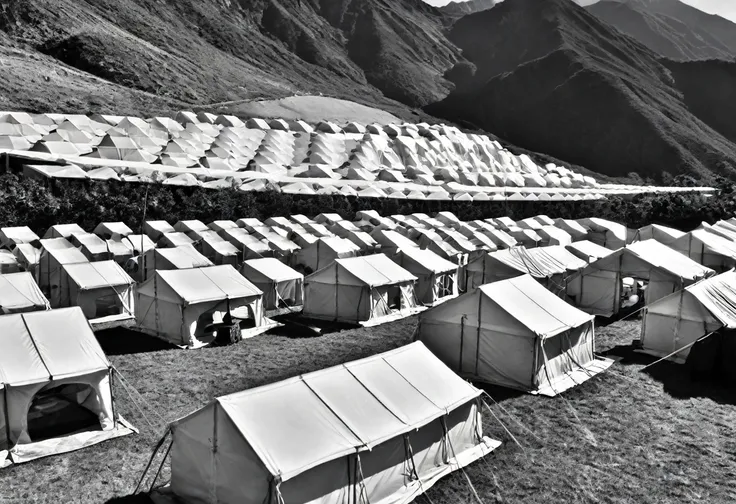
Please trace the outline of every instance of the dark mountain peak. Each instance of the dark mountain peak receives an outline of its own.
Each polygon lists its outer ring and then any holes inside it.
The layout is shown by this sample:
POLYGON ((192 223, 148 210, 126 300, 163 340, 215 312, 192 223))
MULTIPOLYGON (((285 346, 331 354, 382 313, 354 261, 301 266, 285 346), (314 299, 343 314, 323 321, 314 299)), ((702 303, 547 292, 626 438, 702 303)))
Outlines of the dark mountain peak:
POLYGON ((657 54, 641 43, 611 26, 570 0, 507 0, 490 10, 465 16, 455 23, 449 33, 450 39, 463 50, 463 54, 474 66, 473 71, 454 71, 448 74, 458 86, 446 100, 427 109, 431 113, 438 114, 492 131, 523 147, 545 152, 608 175, 622 176, 632 172, 661 180, 665 173, 696 172, 706 177, 712 168, 728 171, 736 152, 735 146, 691 113, 669 69, 664 66, 657 54))
POLYGON ((604 0, 586 7, 591 13, 625 33, 635 38, 660 55, 670 58, 684 60, 717 58, 730 59, 736 56, 736 24, 716 15, 709 14, 678 0, 604 0))

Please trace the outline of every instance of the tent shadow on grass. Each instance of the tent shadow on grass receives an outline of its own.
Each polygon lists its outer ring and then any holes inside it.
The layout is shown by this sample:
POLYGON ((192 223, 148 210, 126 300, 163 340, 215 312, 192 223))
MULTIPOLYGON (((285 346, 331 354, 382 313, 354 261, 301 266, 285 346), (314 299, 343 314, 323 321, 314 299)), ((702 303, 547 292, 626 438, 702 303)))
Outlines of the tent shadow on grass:
MULTIPOLYGON (((527 393, 525 392, 496 385, 477 382, 473 382, 473 385, 482 390, 492 397, 495 401, 500 403, 507 400, 527 395, 527 393)), ((490 406, 494 402, 486 399, 490 406)))
MULTIPOLYGON (((713 372, 702 372, 695 371, 691 363, 679 364, 667 360, 656 363, 642 372, 662 384, 664 391, 674 399, 706 398, 723 405, 736 405, 736 384, 723 379, 713 372)), ((634 345, 620 345, 603 353, 607 356, 623 357, 618 363, 625 366, 633 365, 638 366, 644 366, 655 363, 659 358, 635 351, 634 345)))
POLYGON ((176 349, 177 347, 158 338, 124 328, 113 328, 96 333, 96 337, 106 355, 122 355, 153 352, 167 350, 176 349))
POLYGON ((119 497, 115 497, 107 501, 105 504, 152 504, 153 501, 146 495, 142 494, 137 495, 132 495, 119 497))

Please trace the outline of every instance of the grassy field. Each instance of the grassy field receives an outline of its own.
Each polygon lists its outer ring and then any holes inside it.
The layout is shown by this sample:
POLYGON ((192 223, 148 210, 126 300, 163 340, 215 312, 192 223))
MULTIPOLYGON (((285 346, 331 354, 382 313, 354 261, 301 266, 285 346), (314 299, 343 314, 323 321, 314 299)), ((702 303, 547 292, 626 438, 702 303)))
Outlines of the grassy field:
MULTIPOLYGON (((598 351, 624 358, 604 374, 554 400, 490 388, 488 392, 499 402, 491 407, 524 448, 520 449, 492 416, 485 411, 485 432, 505 442, 495 453, 467 468, 467 474, 482 502, 551 502, 636 503, 729 502, 736 500, 736 441, 732 433, 736 420, 734 393, 712 382, 692 382, 686 367, 662 363, 642 373, 641 368, 653 359, 633 353, 629 345, 638 332, 638 321, 619 323, 597 329, 598 351)), ((141 429, 141 433, 64 456, 53 457, 0 472, 0 504, 44 502, 134 504, 148 500, 129 496, 166 422, 186 414, 218 396, 377 353, 408 343, 415 328, 415 318, 375 328, 345 330, 310 339, 283 335, 261 335, 233 347, 184 351, 168 349, 149 338, 122 331, 100 335, 100 339, 113 364, 145 400, 144 418, 121 386, 116 389, 121 413, 141 429)), ((423 504, 478 504, 463 473, 456 473, 437 484, 416 502, 423 504)))

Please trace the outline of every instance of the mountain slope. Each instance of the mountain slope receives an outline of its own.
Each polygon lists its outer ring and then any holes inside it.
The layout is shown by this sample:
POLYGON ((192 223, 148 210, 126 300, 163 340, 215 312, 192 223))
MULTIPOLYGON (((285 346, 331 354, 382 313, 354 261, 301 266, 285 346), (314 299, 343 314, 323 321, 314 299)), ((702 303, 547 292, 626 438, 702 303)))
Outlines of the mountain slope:
POLYGON ((453 17, 460 17, 492 8, 498 0, 467 0, 465 1, 453 1, 439 8, 444 14, 453 17))
POLYGON ((425 109, 430 112, 487 129, 523 147, 548 153, 611 176, 623 176, 632 172, 659 181, 668 181, 670 174, 693 173, 707 179, 715 172, 733 176, 736 163, 736 146, 691 113, 669 70, 659 62, 657 55, 636 41, 612 28, 569 0, 516 0, 502 3, 492 9, 462 18, 453 25, 449 38, 463 49, 463 55, 475 65, 475 70, 465 72, 456 90, 446 99, 425 109))
MULTIPOLYGON (((102 0, 20 0, 0 5, 0 31, 8 36, 0 39, 0 50, 9 51, 11 43, 40 58, 39 52, 67 65, 110 82, 148 93, 173 103, 199 104, 264 97, 277 98, 297 94, 325 94, 393 108, 399 100, 413 108, 444 97, 452 87, 441 75, 459 59, 458 51, 441 33, 443 19, 439 11, 416 0, 102 0)), ((22 86, 22 82, 3 82, 0 86, 22 86)), ((19 107, 32 105, 31 101, 18 103, 19 107)))
POLYGON ((736 57, 736 24, 718 16, 708 14, 677 0, 603 0, 587 7, 589 12, 639 41, 657 53, 668 58, 685 60, 718 58, 729 59, 736 57))

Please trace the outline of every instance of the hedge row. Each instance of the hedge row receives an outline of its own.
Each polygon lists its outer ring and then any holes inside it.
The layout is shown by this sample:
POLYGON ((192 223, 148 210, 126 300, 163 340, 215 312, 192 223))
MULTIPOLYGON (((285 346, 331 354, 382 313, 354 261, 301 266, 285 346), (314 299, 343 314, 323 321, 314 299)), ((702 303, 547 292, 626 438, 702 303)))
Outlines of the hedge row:
POLYGON ((357 211, 372 209, 383 215, 451 211, 463 220, 508 216, 516 220, 541 214, 565 218, 600 217, 623 223, 634 229, 652 222, 686 230, 694 229, 703 221, 711 222, 732 217, 736 212, 736 200, 731 192, 722 191, 711 197, 694 194, 670 194, 629 198, 613 197, 606 201, 572 202, 471 202, 362 199, 335 195, 303 196, 271 192, 244 193, 236 190, 220 190, 111 182, 54 180, 38 181, 7 173, 0 176, 0 226, 27 225, 37 233, 42 233, 53 224, 76 223, 90 231, 101 221, 122 221, 135 230, 140 229, 143 220, 163 219, 173 223, 185 219, 199 219, 206 223, 217 219, 260 218, 301 214, 312 217, 324 212, 335 212, 352 221, 357 211))

